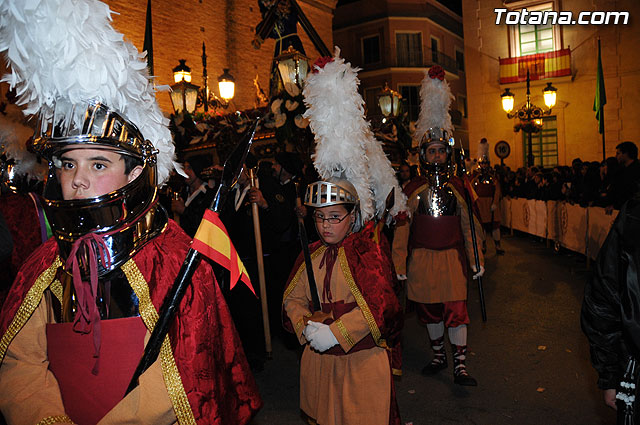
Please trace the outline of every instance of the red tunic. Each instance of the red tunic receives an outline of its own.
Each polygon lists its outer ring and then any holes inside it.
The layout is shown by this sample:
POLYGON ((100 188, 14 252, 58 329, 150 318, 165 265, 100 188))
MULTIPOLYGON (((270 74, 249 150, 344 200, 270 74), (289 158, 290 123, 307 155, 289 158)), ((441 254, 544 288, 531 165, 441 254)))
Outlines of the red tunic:
MULTIPOLYGON (((177 381, 186 394, 191 413, 185 413, 172 397, 174 409, 180 423, 212 424, 246 424, 262 405, 255 381, 249 368, 227 306, 209 265, 203 261, 196 271, 181 303, 169 332, 172 355, 178 370, 177 381)), ((190 239, 172 220, 164 231, 141 249, 133 259, 147 286, 152 307, 157 311, 179 271, 190 244, 190 239)), ((7 297, 0 319, 0 361, 4 358, 8 345, 28 318, 16 313, 36 310, 33 301, 39 302, 46 287, 39 289, 38 279, 54 262, 58 255, 57 245, 53 237, 32 254, 22 267, 7 297)), ((145 300, 141 299, 141 311, 145 300)))

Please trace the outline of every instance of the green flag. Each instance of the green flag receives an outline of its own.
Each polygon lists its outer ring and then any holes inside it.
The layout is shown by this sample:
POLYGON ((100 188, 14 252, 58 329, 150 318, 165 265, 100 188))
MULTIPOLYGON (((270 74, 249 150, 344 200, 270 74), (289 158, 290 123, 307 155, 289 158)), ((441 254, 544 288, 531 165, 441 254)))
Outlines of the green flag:
POLYGON ((149 75, 154 76, 153 55, 152 27, 151 1, 152 0, 148 0, 146 15, 145 33, 143 45, 143 51, 147 51, 147 66, 149 70, 149 75))
POLYGON ((603 73, 601 57, 600 39, 598 39, 598 55, 597 70, 596 89, 593 110, 597 112, 595 116, 599 123, 599 133, 604 135, 604 106, 606 103, 606 97, 603 73))

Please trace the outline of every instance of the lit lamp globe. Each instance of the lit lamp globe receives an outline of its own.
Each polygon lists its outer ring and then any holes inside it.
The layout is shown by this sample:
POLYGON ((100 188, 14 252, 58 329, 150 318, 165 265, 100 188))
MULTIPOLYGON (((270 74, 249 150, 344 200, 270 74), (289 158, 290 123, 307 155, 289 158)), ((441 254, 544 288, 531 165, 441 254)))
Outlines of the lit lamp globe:
POLYGON ((515 98, 513 93, 507 88, 503 94, 501 96, 502 106, 504 111, 508 114, 513 110, 515 98))
POLYGON ((557 89, 549 82, 545 88, 544 87, 543 93, 545 105, 550 109, 551 109, 555 106, 556 102, 557 94, 557 89))
POLYGON ((195 112, 199 86, 190 83, 191 79, 191 70, 186 64, 186 59, 179 59, 180 64, 172 70, 173 72, 175 84, 171 86, 172 91, 171 91, 170 95, 175 114, 180 114, 186 112, 191 114, 195 112))
POLYGON ((278 67, 278 71, 282 80, 285 90, 291 94, 297 94, 298 90, 292 90, 293 85, 301 89, 302 83, 308 74, 309 66, 308 58, 296 50, 291 45, 289 48, 275 58, 278 67))
POLYGON ((399 112, 400 106, 400 101, 402 97, 399 93, 389 88, 387 83, 385 83, 385 87, 378 97, 378 102, 380 109, 382 113, 385 118, 392 117, 392 118, 397 117, 399 112))
POLYGON ((227 105, 231 99, 233 99, 235 92, 235 80, 233 76, 229 72, 229 68, 223 68, 223 74, 218 77, 218 85, 220 96, 225 102, 227 105))

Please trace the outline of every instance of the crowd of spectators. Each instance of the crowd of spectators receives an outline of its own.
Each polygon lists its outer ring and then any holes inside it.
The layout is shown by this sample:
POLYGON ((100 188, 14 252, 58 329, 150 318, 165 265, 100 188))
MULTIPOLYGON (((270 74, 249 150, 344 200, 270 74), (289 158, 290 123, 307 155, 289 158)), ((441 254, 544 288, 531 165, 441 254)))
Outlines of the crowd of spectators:
POLYGON ((514 171, 507 166, 496 165, 495 170, 500 180, 503 195, 505 196, 544 200, 564 200, 584 206, 600 206, 609 210, 617 209, 638 190, 640 183, 640 164, 638 160, 638 147, 632 142, 622 142, 616 148, 616 157, 610 157, 601 162, 589 161, 583 161, 578 158, 574 159, 571 166, 557 166, 550 169, 535 166, 524 168, 520 168, 514 171))

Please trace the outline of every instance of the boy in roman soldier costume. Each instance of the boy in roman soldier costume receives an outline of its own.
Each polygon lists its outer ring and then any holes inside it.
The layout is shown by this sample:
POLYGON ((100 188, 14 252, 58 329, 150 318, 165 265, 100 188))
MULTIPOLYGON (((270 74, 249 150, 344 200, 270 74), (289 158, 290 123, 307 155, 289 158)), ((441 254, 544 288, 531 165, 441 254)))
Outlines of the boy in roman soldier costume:
POLYGON ((149 334, 159 317, 157 312, 171 286, 189 249, 190 240, 158 203, 157 185, 165 180, 174 166, 174 150, 166 120, 159 111, 145 65, 137 50, 109 25, 109 7, 95 0, 41 0, 36 8, 21 0, 1 0, 0 50, 7 54, 12 72, 7 78, 17 89, 29 113, 39 116, 32 148, 49 161, 49 175, 44 190, 45 208, 54 236, 32 254, 20 270, 3 308, 0 325, 0 410, 9 424, 98 423, 244 424, 262 404, 226 305, 209 265, 202 263, 195 272, 158 357, 129 394, 124 396, 149 334))
MULTIPOLYGON (((441 67, 433 66, 422 81, 421 96, 421 107, 416 133, 421 138, 420 149, 420 159, 423 173, 404 188, 411 217, 409 221, 397 226, 393 244, 393 259, 399 279, 406 279, 407 298, 417 303, 417 312, 419 320, 426 325, 434 355, 433 360, 422 370, 423 374, 430 375, 447 368, 445 344, 445 327, 452 347, 454 367, 454 382, 461 385, 476 386, 476 380, 470 376, 466 369, 467 335, 468 316, 466 303, 467 295, 467 262, 472 265, 474 258, 470 222, 462 180, 454 176, 451 158, 453 140, 451 120, 448 111, 452 96, 441 67)), ((480 257, 480 270, 474 270, 474 278, 483 275, 484 269, 480 257)))
POLYGON ((395 204, 391 210, 392 215, 405 208, 405 199, 399 188, 390 164, 364 118, 363 101, 357 91, 358 82, 355 70, 341 59, 337 48, 335 57, 329 63, 315 65, 314 74, 308 77, 304 90, 305 101, 309 106, 307 113, 317 143, 314 164, 322 180, 308 185, 304 205, 314 208, 313 216, 320 240, 310 245, 309 270, 300 256, 295 266, 283 297, 285 327, 296 334, 300 343, 305 346, 300 365, 300 406, 311 422, 323 425, 354 424, 400 424, 393 382, 390 349, 398 343, 402 324, 401 308, 394 292, 395 274, 386 242, 371 219, 384 216, 386 195, 394 188, 395 204))
POLYGON ((499 181, 492 172, 489 157, 489 144, 486 138, 482 138, 479 144, 478 155, 478 159, 479 169, 470 175, 471 183, 473 189, 477 196, 476 204, 479 215, 479 219, 483 227, 485 237, 483 241, 483 245, 482 252, 486 253, 486 238, 491 233, 495 246, 497 255, 503 255, 505 251, 501 248, 500 239, 500 207, 501 191, 499 181))

